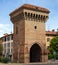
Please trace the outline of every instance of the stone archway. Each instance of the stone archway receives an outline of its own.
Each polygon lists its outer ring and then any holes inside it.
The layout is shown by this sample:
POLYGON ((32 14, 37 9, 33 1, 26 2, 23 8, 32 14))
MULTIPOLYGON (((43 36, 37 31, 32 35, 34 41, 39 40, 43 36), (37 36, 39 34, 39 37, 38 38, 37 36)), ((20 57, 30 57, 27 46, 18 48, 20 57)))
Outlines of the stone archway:
POLYGON ((33 44, 30 50, 30 62, 40 62, 41 60, 41 49, 39 45, 35 43, 34 46, 33 44))

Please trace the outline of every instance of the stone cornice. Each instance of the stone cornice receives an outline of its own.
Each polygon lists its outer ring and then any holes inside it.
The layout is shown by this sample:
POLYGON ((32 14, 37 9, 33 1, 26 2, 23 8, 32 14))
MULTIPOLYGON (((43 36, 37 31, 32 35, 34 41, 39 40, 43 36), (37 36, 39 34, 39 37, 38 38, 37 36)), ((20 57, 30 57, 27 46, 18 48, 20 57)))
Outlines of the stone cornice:
POLYGON ((27 4, 25 4, 23 5, 15 10, 16 11, 11 12, 10 15, 11 15, 18 11, 19 10, 27 9, 31 10, 40 11, 45 13, 49 13, 51 12, 47 9, 42 7, 40 7, 33 5, 27 4))

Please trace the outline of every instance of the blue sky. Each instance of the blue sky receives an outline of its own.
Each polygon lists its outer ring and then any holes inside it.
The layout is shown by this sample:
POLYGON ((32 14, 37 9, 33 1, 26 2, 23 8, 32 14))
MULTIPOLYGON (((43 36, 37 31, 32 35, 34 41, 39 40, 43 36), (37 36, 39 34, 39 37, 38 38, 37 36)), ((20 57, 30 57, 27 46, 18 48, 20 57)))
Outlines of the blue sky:
POLYGON ((9 17, 10 12, 11 12, 22 5, 26 3, 28 4, 32 4, 38 6, 40 6, 46 8, 50 10, 49 18, 47 22, 46 23, 46 30, 50 30, 54 29, 57 30, 58 26, 58 0, 0 0, 0 37, 4 35, 2 34, 9 33, 13 32, 13 25, 10 20, 10 15, 9 17))

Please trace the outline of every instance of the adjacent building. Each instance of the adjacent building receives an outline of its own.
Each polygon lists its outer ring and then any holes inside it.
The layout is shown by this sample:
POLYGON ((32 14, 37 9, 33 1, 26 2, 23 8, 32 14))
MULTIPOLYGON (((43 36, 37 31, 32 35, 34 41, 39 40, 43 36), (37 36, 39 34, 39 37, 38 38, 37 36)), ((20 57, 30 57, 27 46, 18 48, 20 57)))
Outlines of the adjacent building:
POLYGON ((46 31, 46 43, 47 49, 49 47, 51 39, 55 37, 56 36, 58 36, 58 31, 51 30, 53 31, 46 31))
POLYGON ((4 34, 4 36, 2 38, 3 52, 3 56, 6 57, 11 58, 12 61, 13 57, 13 34, 4 34))

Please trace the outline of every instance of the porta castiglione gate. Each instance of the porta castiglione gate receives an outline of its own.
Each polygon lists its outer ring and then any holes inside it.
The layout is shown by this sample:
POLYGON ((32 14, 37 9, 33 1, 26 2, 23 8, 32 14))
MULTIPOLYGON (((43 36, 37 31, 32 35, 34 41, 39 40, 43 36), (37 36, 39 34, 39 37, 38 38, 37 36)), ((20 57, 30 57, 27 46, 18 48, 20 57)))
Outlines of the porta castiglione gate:
POLYGON ((14 32, 13 39, 14 43, 13 50, 13 61, 23 63, 38 62, 46 62, 48 59, 47 51, 46 47, 45 43, 46 45, 45 34, 45 22, 46 22, 48 18, 49 10, 41 7, 38 7, 33 5, 27 4, 22 5, 21 7, 10 13, 10 18, 13 24, 14 28, 14 32))

